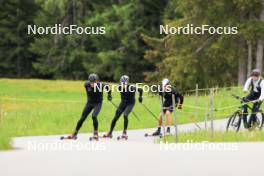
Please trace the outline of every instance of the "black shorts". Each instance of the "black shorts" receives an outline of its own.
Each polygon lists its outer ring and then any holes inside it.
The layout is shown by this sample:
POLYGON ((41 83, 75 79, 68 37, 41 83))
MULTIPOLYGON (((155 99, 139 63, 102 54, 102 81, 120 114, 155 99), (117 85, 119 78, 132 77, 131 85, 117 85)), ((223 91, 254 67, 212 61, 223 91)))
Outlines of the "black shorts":
POLYGON ((171 113, 173 112, 173 106, 165 107, 163 105, 163 113, 167 113, 165 112, 168 111, 171 113))

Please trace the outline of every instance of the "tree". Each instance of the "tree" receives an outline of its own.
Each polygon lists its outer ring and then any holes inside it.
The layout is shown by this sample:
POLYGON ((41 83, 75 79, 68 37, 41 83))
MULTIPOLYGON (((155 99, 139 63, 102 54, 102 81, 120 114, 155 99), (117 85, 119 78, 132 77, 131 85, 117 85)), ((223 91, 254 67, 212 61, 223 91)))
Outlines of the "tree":
MULTIPOLYGON (((259 39, 257 42, 257 46, 256 61, 256 68, 258 68, 261 72, 263 69, 263 48, 264 50, 263 45, 263 39, 259 39)), ((262 10, 260 14, 260 22, 262 22, 264 26, 264 0, 261 0, 262 10)))
POLYGON ((193 88, 197 82, 202 87, 221 85, 221 86, 244 83, 247 71, 247 59, 250 65, 250 50, 255 50, 246 43, 255 43, 263 31, 260 24, 248 16, 255 16, 259 14, 259 0, 222 0, 218 1, 202 0, 191 0, 183 1, 175 0, 171 3, 173 6, 168 6, 166 11, 173 12, 169 9, 174 9, 175 16, 169 15, 165 16, 164 24, 175 27, 184 26, 191 23, 195 26, 200 26, 204 24, 217 27, 220 26, 238 26, 239 30, 238 35, 211 35, 207 33, 203 35, 168 35, 160 39, 142 35, 145 41, 153 49, 146 52, 145 59, 154 61, 157 71, 146 73, 146 80, 151 81, 157 81, 157 78, 164 77, 169 77, 182 88, 193 88))
POLYGON ((17 0, 7 0, 5 1, 1 1, 0 8, 0 38, 1 36, 0 45, 0 69, 1 71, 0 76, 17 77, 27 77, 34 76, 34 71, 32 65, 33 60, 34 62, 34 56, 28 49, 33 37, 27 35, 27 24, 32 24, 34 16, 39 9, 39 7, 34 0, 27 0, 23 1, 17 0))

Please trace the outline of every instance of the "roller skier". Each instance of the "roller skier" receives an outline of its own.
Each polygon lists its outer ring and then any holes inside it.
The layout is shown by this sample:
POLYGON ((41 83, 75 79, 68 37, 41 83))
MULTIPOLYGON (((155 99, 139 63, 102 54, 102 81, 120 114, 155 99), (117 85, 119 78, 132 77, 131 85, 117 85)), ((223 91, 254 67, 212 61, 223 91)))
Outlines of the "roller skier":
POLYGON ((171 85, 168 79, 163 79, 162 82, 162 89, 158 90, 159 92, 159 97, 160 95, 163 101, 164 99, 162 106, 162 110, 159 115, 159 119, 158 126, 157 130, 151 135, 154 136, 161 136, 161 127, 163 123, 163 116, 166 116, 166 124, 167 128, 166 129, 166 133, 170 133, 171 119, 171 113, 172 113, 174 108, 173 105, 172 95, 174 95, 175 99, 176 107, 178 107, 178 109, 182 109, 182 104, 183 106, 184 99, 183 95, 179 93, 175 87, 171 85))
POLYGON ((112 138, 112 134, 115 127, 116 123, 122 114, 123 113, 124 120, 124 124, 123 133, 121 137, 118 137, 118 139, 127 139, 128 118, 128 117, 133 108, 135 104, 135 93, 138 92, 139 92, 139 97, 138 99, 141 104, 143 100, 142 97, 143 91, 142 89, 137 87, 130 84, 129 83, 129 78, 127 75, 123 75, 120 79, 120 83, 118 87, 118 91, 120 92, 121 96, 121 101, 116 111, 110 127, 110 131, 102 137, 108 138, 112 138))
POLYGON ((112 99, 111 91, 109 87, 105 84, 99 81, 98 75, 94 74, 95 73, 89 75, 88 79, 89 80, 85 82, 84 86, 86 90, 87 98, 87 102, 83 110, 81 117, 77 123, 75 130, 72 135, 71 135, 65 138, 68 139, 77 139, 77 135, 84 122, 89 114, 92 112, 93 127, 94 131, 92 139, 98 140, 98 121, 97 117, 101 109, 103 100, 103 92, 105 89, 107 93, 108 91, 108 100, 111 101, 112 99))

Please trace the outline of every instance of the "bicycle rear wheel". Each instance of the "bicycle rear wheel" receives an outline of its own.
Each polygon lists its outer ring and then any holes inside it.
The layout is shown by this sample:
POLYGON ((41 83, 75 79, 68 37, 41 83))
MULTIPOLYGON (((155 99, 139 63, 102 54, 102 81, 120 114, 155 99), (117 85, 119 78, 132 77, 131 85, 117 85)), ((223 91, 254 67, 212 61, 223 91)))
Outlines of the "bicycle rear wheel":
POLYGON ((236 111, 234 114, 229 117, 226 128, 226 131, 234 130, 238 132, 240 128, 242 119, 241 115, 242 116, 243 115, 239 112, 241 111, 236 111))

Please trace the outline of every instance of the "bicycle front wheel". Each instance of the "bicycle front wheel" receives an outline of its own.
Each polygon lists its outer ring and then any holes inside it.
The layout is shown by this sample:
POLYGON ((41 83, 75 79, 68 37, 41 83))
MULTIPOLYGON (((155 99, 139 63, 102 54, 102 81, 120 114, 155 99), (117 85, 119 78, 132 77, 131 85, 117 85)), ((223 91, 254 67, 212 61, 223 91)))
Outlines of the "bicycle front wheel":
POLYGON ((236 111, 233 115, 230 116, 227 123, 226 130, 227 131, 233 130, 238 132, 240 128, 242 119, 242 113, 241 115, 240 111, 236 111))

